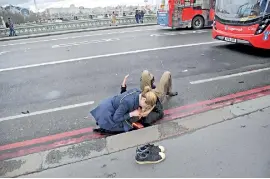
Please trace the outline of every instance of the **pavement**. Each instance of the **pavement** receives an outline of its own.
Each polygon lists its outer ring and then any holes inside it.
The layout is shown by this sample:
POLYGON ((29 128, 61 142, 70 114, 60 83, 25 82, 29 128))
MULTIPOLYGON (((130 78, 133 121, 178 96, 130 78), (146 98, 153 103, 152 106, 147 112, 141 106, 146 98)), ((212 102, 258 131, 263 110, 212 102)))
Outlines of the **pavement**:
POLYGON ((59 35, 66 34, 74 33, 87 32, 91 31, 108 30, 116 29, 129 28, 134 27, 149 26, 156 25, 156 23, 143 23, 145 24, 140 24, 122 25, 114 26, 104 27, 88 28, 84 29, 66 30, 62 30, 53 32, 41 33, 32 34, 24 35, 20 35, 12 37, 2 37, 1 36, 0 41, 8 41, 22 39, 35 38, 49 36, 59 35))
MULTIPOLYGON (((188 118, 174 121, 174 123, 184 128, 198 128, 203 122, 206 126, 190 132, 186 132, 180 136, 172 137, 162 141, 156 142, 157 145, 161 145, 165 147, 166 160, 161 163, 153 165, 139 165, 135 163, 135 155, 136 147, 124 150, 107 155, 103 155, 99 157, 59 167, 32 174, 20 176, 24 178, 73 178, 77 177, 96 178, 135 178, 148 177, 157 178, 170 177, 185 178, 189 177, 196 178, 200 177, 209 178, 215 177, 234 178, 247 178, 252 177, 256 178, 263 177, 270 178, 270 155, 269 151, 270 143, 269 139, 270 131, 270 122, 269 118, 270 112, 270 106, 242 116, 233 118, 229 120, 218 121, 221 116, 225 117, 226 109, 230 108, 231 112, 235 114, 233 111, 238 108, 230 107, 216 110, 188 118)), ((270 96, 238 104, 239 108, 249 106, 255 107, 257 102, 267 102, 270 96)), ((133 135, 125 139, 132 140, 137 136, 133 135)), ((152 135, 152 129, 148 129, 148 136, 152 135)), ((60 149, 53 152, 61 154, 60 149)), ((59 157, 59 161, 64 160, 59 157)), ((54 161, 58 160, 54 158, 54 161)))
MULTIPOLYGON (((249 90, 258 91, 258 89, 269 85, 270 55, 268 51, 216 41, 211 38, 211 29, 205 29, 197 31, 183 29, 174 31, 157 26, 149 26, 147 27, 137 27, 125 29, 115 29, 103 31, 77 33, 57 35, 53 37, 41 37, 34 39, 25 39, 1 42, 0 61, 0 156, 1 160, 27 156, 44 151, 85 141, 94 136, 88 136, 95 124, 89 115, 89 111, 95 107, 102 99, 119 93, 119 87, 125 74, 130 74, 128 81, 128 88, 139 87, 139 78, 142 70, 149 69, 158 80, 165 70, 171 71, 173 79, 173 90, 179 92, 178 96, 173 98, 165 105, 165 109, 169 110, 176 107, 197 104, 203 101, 216 99, 228 95, 232 98, 236 94, 249 90), (48 139, 59 140, 61 135, 68 140, 52 144, 48 139), (40 146, 45 142, 53 147, 49 148, 40 146), (74 132, 82 138, 73 138, 74 132), (88 135, 82 137, 82 131, 88 135), (20 149, 26 145, 28 149, 20 149)), ((170 119, 177 119, 185 115, 175 114, 170 119)), ((36 170, 40 169, 39 164, 36 170)), ((20 170, 19 175, 23 174, 20 170)))

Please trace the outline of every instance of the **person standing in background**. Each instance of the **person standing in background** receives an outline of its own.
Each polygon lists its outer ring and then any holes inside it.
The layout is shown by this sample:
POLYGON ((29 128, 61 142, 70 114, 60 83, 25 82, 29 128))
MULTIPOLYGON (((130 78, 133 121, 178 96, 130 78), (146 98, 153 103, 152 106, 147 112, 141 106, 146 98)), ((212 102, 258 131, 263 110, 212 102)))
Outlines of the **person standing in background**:
POLYGON ((112 14, 112 18, 111 16, 112 20, 112 25, 116 25, 117 27, 116 22, 116 16, 114 12, 112 14))
POLYGON ((144 11, 142 9, 141 11, 141 23, 143 23, 144 15, 144 11))
POLYGON ((136 10, 135 15, 136 23, 139 23, 139 14, 138 10, 136 10))
POLYGON ((10 31, 9 37, 10 36, 17 36, 14 28, 14 24, 12 20, 10 19, 12 18, 8 18, 8 23, 10 31))

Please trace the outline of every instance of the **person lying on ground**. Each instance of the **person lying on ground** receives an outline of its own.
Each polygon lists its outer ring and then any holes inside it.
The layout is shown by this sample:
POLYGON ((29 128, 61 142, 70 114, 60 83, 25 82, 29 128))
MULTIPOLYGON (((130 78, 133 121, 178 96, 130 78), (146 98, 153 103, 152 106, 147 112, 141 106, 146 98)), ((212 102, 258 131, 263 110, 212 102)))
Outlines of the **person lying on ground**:
MULTIPOLYGON (((156 104, 152 111, 146 116, 141 118, 140 120, 133 120, 133 127, 139 129, 144 127, 148 127, 152 125, 157 121, 163 118, 164 114, 163 111, 163 107, 159 99, 157 98, 156 104)), ((126 92, 127 88, 126 82, 129 75, 126 75, 124 78, 124 79, 121 86, 121 94, 125 92, 126 92)), ((153 83, 151 84, 152 88, 154 88, 154 84, 153 83)), ((153 80, 152 82, 154 82, 153 80)))
POLYGON ((132 124, 141 118, 146 116, 152 111, 156 104, 157 98, 156 94, 152 90, 149 86, 146 86, 143 91, 136 89, 132 89, 125 92, 109 98, 103 101, 94 109, 90 113, 94 118, 97 124, 100 128, 94 130, 94 132, 106 133, 111 134, 115 134, 119 133, 126 132, 133 130, 132 124))
POLYGON ((141 89, 144 89, 145 86, 151 86, 154 91, 158 97, 162 104, 163 103, 165 102, 167 97, 170 97, 178 95, 178 92, 172 92, 172 80, 171 73, 168 71, 164 72, 157 86, 154 85, 155 81, 153 74, 146 70, 145 69, 142 73, 140 81, 140 85, 141 89))
POLYGON ((162 118, 163 118, 164 114, 163 112, 163 108, 162 104, 164 104, 167 100, 168 97, 170 97, 178 95, 178 92, 172 92, 172 80, 171 73, 168 71, 164 72, 159 82, 156 87, 155 83, 155 79, 153 75, 149 71, 145 70, 144 70, 141 75, 140 82, 140 88, 143 89, 144 89, 145 86, 151 86, 151 87, 157 96, 158 98, 156 106, 153 110, 146 118, 142 120, 144 125, 147 126, 149 126, 153 124, 162 118))

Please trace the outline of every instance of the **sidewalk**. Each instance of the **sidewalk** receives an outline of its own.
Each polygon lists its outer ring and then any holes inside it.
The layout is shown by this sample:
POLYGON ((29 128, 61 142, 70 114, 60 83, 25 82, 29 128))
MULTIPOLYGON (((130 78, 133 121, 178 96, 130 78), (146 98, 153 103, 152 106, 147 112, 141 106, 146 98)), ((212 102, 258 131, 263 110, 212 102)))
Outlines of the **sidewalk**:
POLYGON ((86 32, 92 31, 107 30, 116 29, 129 28, 134 27, 149 26, 158 25, 155 23, 147 23, 143 24, 137 24, 127 25, 113 26, 103 27, 93 28, 81 29, 75 30, 61 31, 45 33, 36 34, 26 35, 20 35, 13 37, 0 37, 0 41, 6 41, 15 40, 24 39, 33 38, 49 36, 58 35, 73 33, 86 32))
POLYGON ((154 165, 147 165, 141 166, 136 164, 134 160, 135 152, 136 148, 133 148, 112 154, 73 164, 22 177, 46 178, 53 177, 51 178, 86 177, 90 178, 99 177, 105 178, 108 177, 122 177, 126 178, 131 177, 154 177, 158 178, 163 177, 252 177, 270 177, 270 154, 269 150, 270 146, 270 142, 269 138, 270 134, 270 108, 226 122, 217 124, 186 135, 171 139, 165 140, 159 143, 166 148, 166 160, 160 164, 154 165))
MULTIPOLYGON (((119 145, 127 145, 132 142, 137 143, 137 140, 150 140, 144 138, 157 138, 151 129, 156 127, 159 131, 159 138, 166 139, 158 143, 166 147, 166 160, 160 164, 154 165, 137 165, 134 160, 136 147, 121 151, 114 149, 116 152, 87 160, 70 164, 60 167, 46 170, 42 172, 23 176, 32 178, 47 177, 51 177, 55 178, 62 177, 257 177, 270 177, 270 151, 269 153, 270 143, 269 137, 270 135, 270 96, 265 96, 233 105, 177 120, 169 122, 153 127, 121 135, 115 136, 115 139, 110 141, 118 141, 117 145, 112 144, 107 148, 111 151, 114 145, 116 149, 122 147, 119 145), (167 138, 170 136, 175 136, 176 132, 178 136, 174 138, 167 138)), ((57 154, 61 159, 61 152, 57 154)))
MULTIPOLYGON (((130 177, 132 172, 134 177, 171 177, 175 176, 180 177, 214 177, 218 176, 231 177, 253 177, 270 176, 269 169, 270 154, 269 152, 270 142, 269 138, 270 130, 270 94, 269 87, 267 86, 215 99, 216 103, 210 105, 213 100, 207 105, 208 111, 181 118, 174 120, 169 120, 160 124, 146 128, 122 134, 111 136, 104 138, 92 138, 92 134, 87 134, 75 139, 82 141, 77 143, 72 143, 73 139, 62 142, 72 142, 68 145, 61 146, 61 141, 46 145, 41 144, 29 149, 23 148, 15 153, 17 157, 12 157, 8 159, 0 161, 0 177, 15 177, 36 173, 27 177, 68 177, 71 175, 74 177, 93 177, 97 176, 106 177, 130 177), (153 166, 139 166, 135 165, 134 157, 135 147, 146 143, 162 141, 161 143, 167 148, 167 160, 161 164, 153 166), (40 147, 47 147, 49 149, 17 156, 17 152, 22 153, 29 150, 35 151, 40 147), (233 102, 224 100, 232 96, 234 96, 233 102), (57 148, 50 148, 50 145, 57 145, 57 148), (167 169, 164 174, 162 169, 167 169), (267 171, 265 167, 269 167, 267 171), (174 139, 170 138, 178 137, 174 139)), ((4 157, 15 154, 13 152, 2 155, 4 157)), ((200 111, 205 108, 199 108, 200 111)))

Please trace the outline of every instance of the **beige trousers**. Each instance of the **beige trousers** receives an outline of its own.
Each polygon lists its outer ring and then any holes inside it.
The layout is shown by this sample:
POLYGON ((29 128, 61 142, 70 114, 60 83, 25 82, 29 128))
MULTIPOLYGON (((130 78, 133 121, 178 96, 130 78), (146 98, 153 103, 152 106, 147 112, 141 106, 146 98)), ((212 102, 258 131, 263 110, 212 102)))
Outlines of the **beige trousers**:
MULTIPOLYGON (((166 96, 170 91, 171 93, 172 87, 172 82, 171 73, 169 71, 165 71, 167 72, 164 72, 158 84, 157 85, 155 90, 154 90, 160 101, 163 102, 166 96)), ((146 70, 145 69, 142 73, 141 77, 140 81, 141 79, 140 85, 142 91, 146 85, 151 87, 151 82, 154 76, 148 71, 146 70)))

